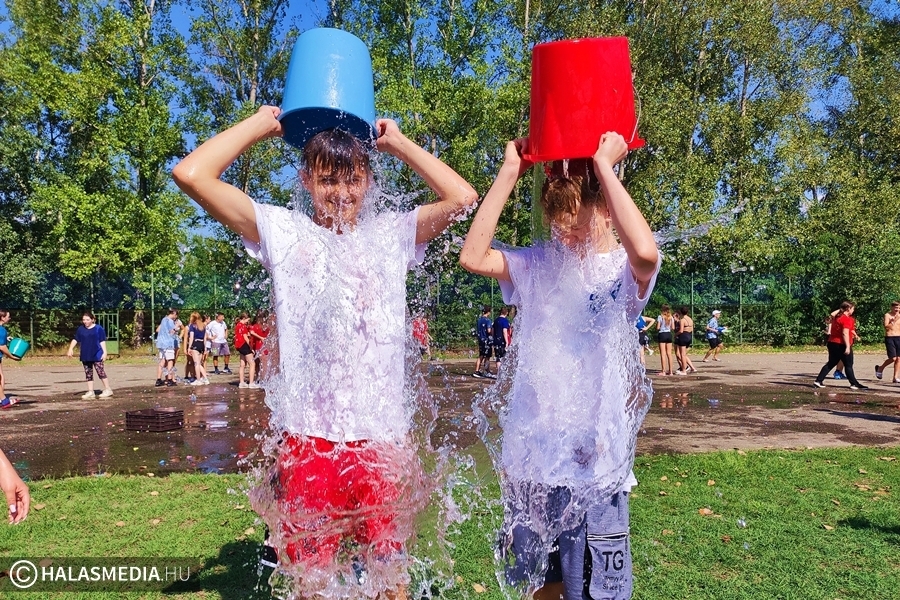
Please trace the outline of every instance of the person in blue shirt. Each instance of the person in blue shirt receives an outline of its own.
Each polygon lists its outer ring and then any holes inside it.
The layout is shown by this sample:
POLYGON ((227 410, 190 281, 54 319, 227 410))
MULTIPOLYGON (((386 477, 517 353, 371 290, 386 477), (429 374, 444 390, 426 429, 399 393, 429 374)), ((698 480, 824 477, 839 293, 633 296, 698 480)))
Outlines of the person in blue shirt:
POLYGON ((176 323, 178 315, 177 309, 170 308, 166 317, 162 319, 157 329, 156 344, 158 352, 158 374, 155 386, 175 386, 175 361, 176 351, 179 341, 177 335, 178 327, 176 323))
POLYGON ((478 378, 492 378, 490 371, 490 359, 492 355, 492 337, 493 335, 492 322, 490 317, 492 310, 490 306, 484 306, 481 315, 478 319, 476 325, 476 335, 478 343, 479 353, 475 369, 472 376, 478 378))
POLYGON ((82 324, 76 331, 68 349, 67 356, 71 358, 76 345, 81 343, 80 358, 83 365, 87 386, 87 390, 82 399, 96 399, 94 388, 93 374, 95 370, 104 388, 100 395, 101 398, 107 398, 113 395, 105 370, 104 362, 108 356, 106 346, 107 335, 103 327, 96 324, 96 319, 92 312, 87 311, 82 314, 82 324))
POLYGON ((641 364, 645 364, 645 352, 651 356, 653 355, 653 351, 650 345, 650 340, 648 332, 651 328, 657 325, 656 319, 651 316, 646 316, 640 315, 636 323, 636 327, 638 332, 638 340, 640 348, 639 354, 641 362, 641 364))
POLYGON ((13 360, 19 361, 22 359, 14 355, 10 352, 7 344, 11 338, 5 326, 9 322, 10 318, 9 311, 0 308, 0 401, 7 401, 4 407, 8 407, 17 402, 17 398, 8 398, 4 392, 6 384, 5 377, 2 370, 2 360, 4 356, 13 360))
POLYGON ((719 361, 718 355, 725 347, 721 339, 721 334, 727 329, 720 326, 718 320, 721 315, 721 310, 714 310, 706 328, 706 335, 709 346, 709 348, 701 362, 707 362, 712 354, 712 361, 719 361))
POLYGON ((499 364, 505 355, 507 347, 511 344, 511 327, 508 319, 509 309, 505 307, 500 309, 500 314, 494 321, 492 326, 493 344, 493 350, 499 374, 499 364))

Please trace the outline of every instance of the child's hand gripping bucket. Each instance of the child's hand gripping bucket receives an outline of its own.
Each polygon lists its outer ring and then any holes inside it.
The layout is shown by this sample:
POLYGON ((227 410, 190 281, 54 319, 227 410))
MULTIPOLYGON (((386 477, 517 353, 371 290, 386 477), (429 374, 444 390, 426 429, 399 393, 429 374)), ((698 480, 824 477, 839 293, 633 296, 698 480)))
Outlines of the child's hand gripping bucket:
POLYGON ((30 347, 29 342, 21 338, 13 338, 9 343, 8 348, 11 354, 18 358, 22 359, 30 347))
POLYGON ((342 30, 327 28, 315 28, 304 32, 295 42, 287 73, 280 120, 283 128, 285 141, 301 150, 316 133, 333 128, 340 128, 365 141, 373 141, 376 136, 374 126, 375 119, 374 88, 370 55, 366 46, 359 38, 342 30))
POLYGON ((597 150, 601 136, 608 131, 617 132, 625 138, 630 150, 644 146, 644 141, 638 137, 631 67, 627 37, 574 39, 536 45, 533 50, 529 146, 528 160, 537 162, 590 157, 597 150))

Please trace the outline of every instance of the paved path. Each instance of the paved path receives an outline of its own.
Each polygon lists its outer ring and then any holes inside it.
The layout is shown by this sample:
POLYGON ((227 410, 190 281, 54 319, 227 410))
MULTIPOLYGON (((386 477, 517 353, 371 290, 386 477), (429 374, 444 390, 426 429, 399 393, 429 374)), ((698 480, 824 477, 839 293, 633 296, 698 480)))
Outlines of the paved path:
MULTIPOLYGON (((3 364, 8 392, 20 396, 22 403, 0 413, 0 447, 17 453, 17 460, 35 475, 92 472, 114 465, 118 470, 147 469, 157 464, 176 470, 234 470, 240 457, 255 449, 254 434, 265 428, 268 417, 264 391, 237 389, 237 375, 212 376, 213 385, 204 387, 155 388, 156 367, 150 358, 108 362, 107 371, 116 394, 112 399, 81 400, 85 389, 81 365, 77 360, 49 359, 3 364), (184 431, 152 436, 125 431, 125 411, 169 405, 185 410, 184 431)), ((725 354, 720 362, 696 363, 700 372, 687 376, 662 377, 656 374, 657 356, 648 359, 654 384, 654 401, 638 438, 638 453, 691 452, 733 449, 830 447, 848 445, 900 446, 900 386, 874 379, 874 366, 882 357, 874 354, 857 356, 861 380, 873 389, 852 393, 846 381, 828 380, 826 389, 813 388, 811 380, 825 360, 825 353, 725 354)), ((458 360, 436 363, 442 373, 428 379, 441 402, 437 429, 456 429, 462 448, 479 442, 462 417, 469 414, 472 397, 491 382, 470 377, 472 360, 458 360), (453 394, 440 393, 449 384, 453 394)))

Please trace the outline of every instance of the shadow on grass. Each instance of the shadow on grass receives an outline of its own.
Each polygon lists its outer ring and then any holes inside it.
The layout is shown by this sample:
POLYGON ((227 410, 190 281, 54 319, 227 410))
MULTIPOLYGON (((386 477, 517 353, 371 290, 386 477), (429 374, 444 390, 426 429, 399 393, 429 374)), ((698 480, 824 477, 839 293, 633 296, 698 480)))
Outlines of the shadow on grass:
POLYGON ((839 521, 836 525, 849 527, 853 529, 863 531, 867 530, 873 533, 883 535, 889 543, 900 545, 900 525, 887 526, 873 523, 869 519, 862 517, 853 517, 839 521))
POLYGON ((218 556, 203 559, 203 567, 186 582, 179 582, 165 589, 165 594, 178 594, 216 591, 223 600, 262 599, 272 598, 267 579, 273 570, 266 568, 260 574, 259 563, 261 547, 259 543, 245 540, 228 543, 221 547, 218 556))

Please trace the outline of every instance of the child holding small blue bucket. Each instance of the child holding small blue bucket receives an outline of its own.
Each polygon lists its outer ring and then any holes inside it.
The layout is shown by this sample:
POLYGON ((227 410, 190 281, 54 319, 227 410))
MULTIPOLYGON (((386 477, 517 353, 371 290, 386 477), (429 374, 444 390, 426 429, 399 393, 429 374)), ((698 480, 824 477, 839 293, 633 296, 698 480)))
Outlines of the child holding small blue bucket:
POLYGON ((20 362, 21 358, 11 353, 8 346, 11 337, 8 332, 6 325, 10 319, 9 311, 4 309, 0 309, 0 408, 8 408, 17 403, 18 397, 11 397, 6 395, 4 390, 6 385, 5 376, 2 369, 2 359, 6 357, 20 362))
POLYGON ((527 248, 493 249, 491 245, 501 213, 520 176, 530 167, 527 138, 507 143, 503 165, 477 213, 461 251, 460 264, 469 271, 498 279, 505 303, 518 306, 517 331, 510 353, 513 362, 511 386, 501 385, 500 420, 502 439, 494 460, 501 478, 505 515, 499 550, 506 563, 506 581, 538 599, 630 598, 632 586, 627 495, 637 482, 631 472, 637 431, 649 406, 651 388, 634 346, 634 325, 652 290, 661 259, 650 227, 613 170, 628 152, 623 136, 606 132, 592 158, 545 163, 546 178, 540 200, 552 234, 551 241, 527 248))

